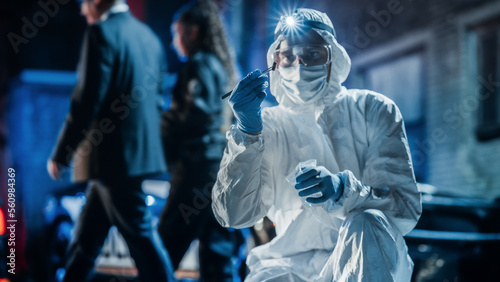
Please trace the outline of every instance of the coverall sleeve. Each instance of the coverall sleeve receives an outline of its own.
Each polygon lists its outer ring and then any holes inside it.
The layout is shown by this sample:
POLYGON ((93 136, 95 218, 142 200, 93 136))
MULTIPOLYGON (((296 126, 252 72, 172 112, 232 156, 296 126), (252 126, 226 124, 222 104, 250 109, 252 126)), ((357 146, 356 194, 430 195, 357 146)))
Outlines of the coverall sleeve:
POLYGON ((78 71, 78 79, 77 84, 72 95, 70 109, 59 135, 57 144, 54 149, 51 159, 62 165, 68 166, 73 153, 78 145, 85 137, 84 130, 88 130, 99 111, 103 101, 108 91, 111 79, 111 70, 113 62, 113 57, 111 47, 106 41, 103 35, 100 25, 91 25, 88 30, 84 39, 84 43, 78 71))
POLYGON ((416 185, 404 124, 400 111, 392 101, 379 95, 368 95, 365 106, 366 131, 368 146, 365 156, 363 171, 363 179, 357 179, 350 170, 341 171, 340 176, 344 184, 344 193, 337 204, 330 205, 330 212, 339 212, 344 216, 351 212, 356 210, 377 209, 383 212, 388 218, 403 235, 412 230, 416 224, 421 214, 421 197, 416 185))
POLYGON ((264 146, 264 139, 261 133, 255 136, 246 134, 241 131, 233 124, 227 133, 228 142, 223 156, 215 185, 212 191, 212 208, 218 222, 225 227, 242 228, 251 226, 257 221, 266 215, 272 203, 274 196, 268 185, 264 185, 264 180, 268 171, 265 164, 266 160, 263 160, 264 146))

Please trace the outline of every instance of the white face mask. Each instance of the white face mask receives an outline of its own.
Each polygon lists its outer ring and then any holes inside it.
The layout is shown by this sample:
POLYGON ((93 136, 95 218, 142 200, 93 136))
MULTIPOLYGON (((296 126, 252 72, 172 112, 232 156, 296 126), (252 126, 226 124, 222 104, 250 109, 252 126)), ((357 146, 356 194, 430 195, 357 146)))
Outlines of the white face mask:
POLYGON ((281 84, 286 95, 295 103, 300 104, 308 102, 311 102, 324 97, 328 93, 329 85, 327 82, 327 76, 328 74, 326 65, 314 66, 305 66, 301 64, 296 65, 288 68, 278 68, 281 76, 281 84))

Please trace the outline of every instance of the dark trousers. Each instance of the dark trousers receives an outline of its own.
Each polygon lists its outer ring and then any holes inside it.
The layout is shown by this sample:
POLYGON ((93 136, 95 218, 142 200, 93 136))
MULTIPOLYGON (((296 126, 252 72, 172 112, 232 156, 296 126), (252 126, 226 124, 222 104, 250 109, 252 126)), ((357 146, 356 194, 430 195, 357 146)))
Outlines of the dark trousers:
POLYGON ((124 178, 114 181, 90 180, 86 193, 87 198, 75 228, 73 237, 69 245, 65 276, 64 281, 73 282, 86 280, 92 271, 95 259, 99 254, 105 239, 111 226, 115 225, 127 243, 131 256, 134 260, 138 271, 140 280, 144 282, 173 281, 173 270, 168 255, 165 250, 161 248, 161 243, 158 236, 151 223, 151 215, 145 203, 145 195, 141 187, 143 177, 124 178))
POLYGON ((211 208, 211 191, 216 178, 219 162, 208 161, 190 162, 185 160, 176 164, 173 169, 170 192, 159 222, 158 229, 164 244, 170 255, 174 269, 178 268, 180 262, 194 239, 199 239, 200 243, 199 248, 200 281, 232 281, 234 270, 231 259, 236 254, 242 238, 238 231, 224 228, 216 221, 211 208))

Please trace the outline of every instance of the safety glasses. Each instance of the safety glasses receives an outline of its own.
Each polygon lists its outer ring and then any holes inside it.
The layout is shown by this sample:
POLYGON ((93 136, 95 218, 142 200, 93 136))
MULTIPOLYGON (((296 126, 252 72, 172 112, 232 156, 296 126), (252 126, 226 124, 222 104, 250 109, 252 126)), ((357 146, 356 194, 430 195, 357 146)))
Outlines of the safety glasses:
POLYGON ((293 45, 288 47, 284 48, 277 49, 274 55, 274 60, 277 64, 278 68, 286 68, 294 66, 300 63, 306 66, 312 66, 325 65, 331 62, 331 45, 293 45))

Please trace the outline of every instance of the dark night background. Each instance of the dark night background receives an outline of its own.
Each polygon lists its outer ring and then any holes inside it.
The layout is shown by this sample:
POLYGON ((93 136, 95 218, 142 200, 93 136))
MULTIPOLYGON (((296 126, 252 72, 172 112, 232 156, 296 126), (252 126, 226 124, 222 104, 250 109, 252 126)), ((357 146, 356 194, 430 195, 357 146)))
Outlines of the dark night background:
MULTIPOLYGON (((349 88, 369 88, 380 92, 395 100, 403 113, 410 143, 417 181, 424 184, 430 197, 424 198, 425 209, 419 228, 423 229, 486 235, 467 239, 459 234, 439 233, 442 239, 434 239, 427 233, 408 237, 410 253, 421 271, 414 274, 415 281, 488 281, 478 277, 500 277, 498 251, 500 239, 499 203, 500 185, 500 0, 372 0, 332 1, 218 0, 242 76, 256 68, 265 69, 267 48, 273 40, 273 32, 280 15, 299 7, 315 8, 328 14, 334 24, 339 42, 345 47, 352 59, 352 71, 345 85, 349 88), (480 275, 486 270, 491 271, 485 276, 480 275)), ((76 67, 86 23, 76 0, 3 0, 0 5, 0 203, 5 208, 7 196, 7 168, 16 169, 16 226, 17 275, 10 278, 14 281, 43 281, 41 273, 50 267, 50 259, 43 255, 51 239, 47 231, 56 216, 47 207, 53 198, 83 189, 67 181, 54 182, 47 176, 45 164, 69 107, 69 97, 76 81, 76 67), (52 2, 58 10, 49 15, 42 6, 52 2), (11 41, 21 35, 27 41, 17 44, 11 41), (36 28, 26 28, 27 22, 36 28)), ((174 12, 188 1, 156 0, 128 0, 132 13, 152 28, 161 39, 167 52, 168 69, 165 98, 168 102, 169 91, 182 65, 171 48, 170 26, 174 12)))

